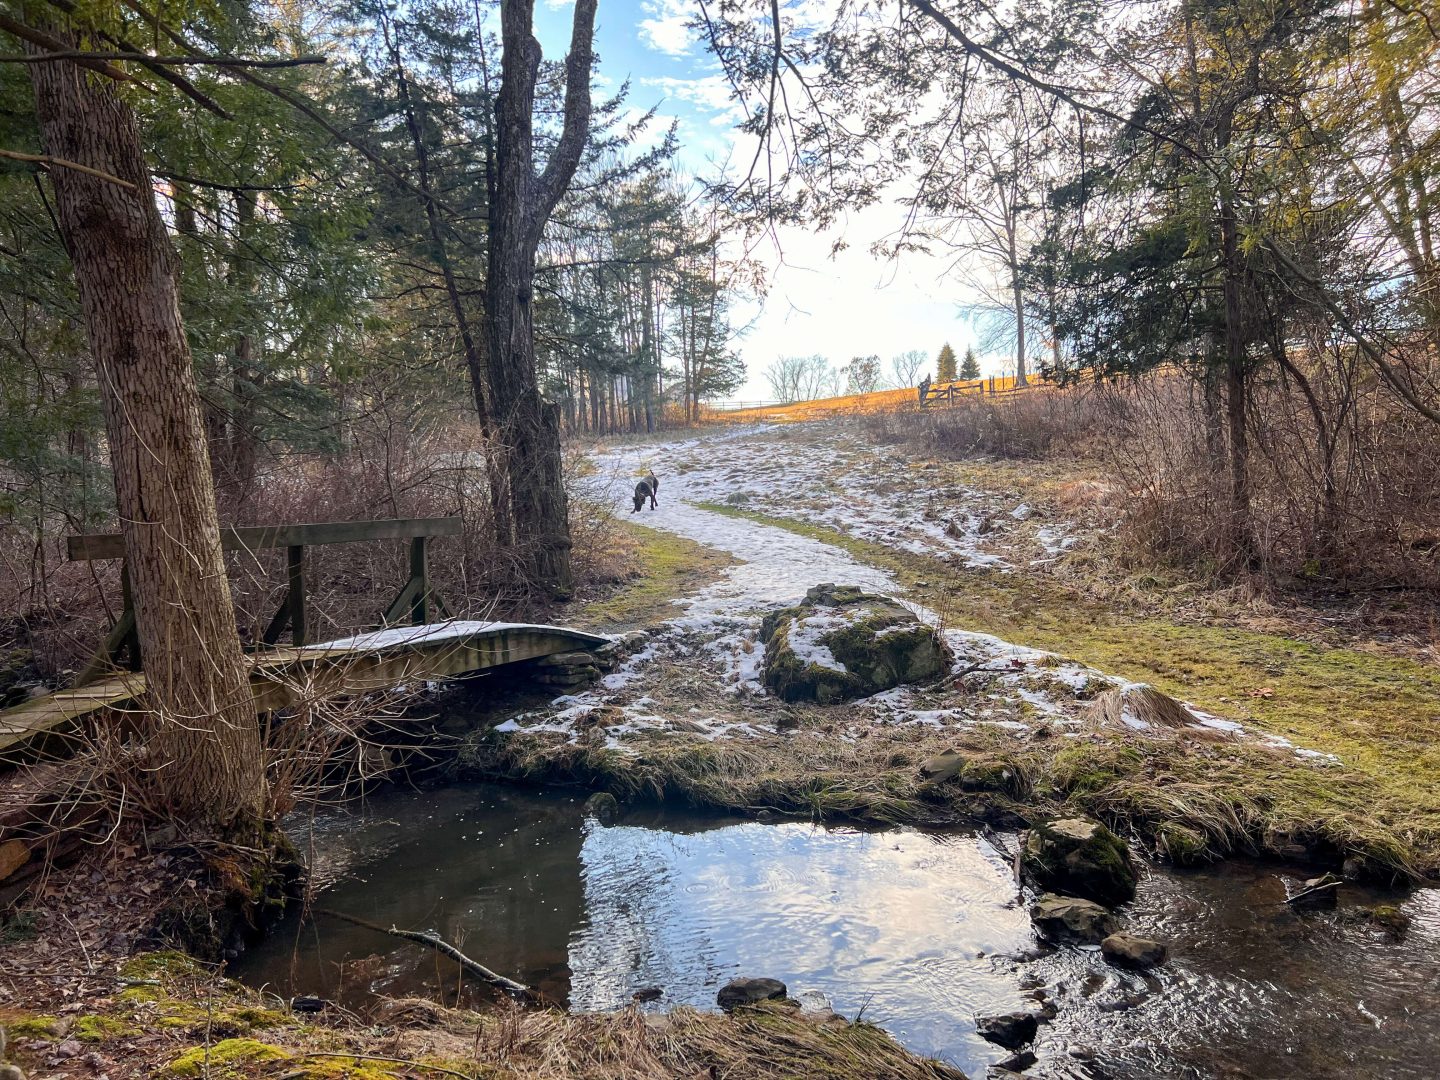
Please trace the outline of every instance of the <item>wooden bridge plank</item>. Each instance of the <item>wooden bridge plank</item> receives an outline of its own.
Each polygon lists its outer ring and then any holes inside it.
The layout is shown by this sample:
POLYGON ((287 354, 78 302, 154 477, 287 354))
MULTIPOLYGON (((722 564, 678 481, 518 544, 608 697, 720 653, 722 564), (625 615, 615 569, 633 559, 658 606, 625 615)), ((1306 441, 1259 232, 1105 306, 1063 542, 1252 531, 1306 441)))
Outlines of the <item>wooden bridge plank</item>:
MULTIPOLYGON (((570 628, 528 624, 438 624, 376 632, 309 646, 274 649, 252 656, 251 683, 258 713, 283 708, 303 696, 358 693, 393 687, 409 682, 467 674, 525 660, 604 644, 610 639, 570 628)), ((128 704, 145 692, 144 672, 125 672, 81 688, 60 691, 0 712, 0 754, 37 736, 63 728, 89 713, 128 704)))

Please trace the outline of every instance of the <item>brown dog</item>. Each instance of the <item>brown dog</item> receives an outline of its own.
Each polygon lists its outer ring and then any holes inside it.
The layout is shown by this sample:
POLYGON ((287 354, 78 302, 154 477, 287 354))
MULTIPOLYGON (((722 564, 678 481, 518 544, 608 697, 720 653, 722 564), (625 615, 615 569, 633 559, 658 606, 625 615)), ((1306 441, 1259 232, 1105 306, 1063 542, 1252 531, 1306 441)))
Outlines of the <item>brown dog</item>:
POLYGON ((658 490, 658 480, 651 471, 647 476, 638 483, 635 489, 633 498, 634 502, 632 513, 640 511, 648 498, 652 510, 657 509, 656 494, 658 490))

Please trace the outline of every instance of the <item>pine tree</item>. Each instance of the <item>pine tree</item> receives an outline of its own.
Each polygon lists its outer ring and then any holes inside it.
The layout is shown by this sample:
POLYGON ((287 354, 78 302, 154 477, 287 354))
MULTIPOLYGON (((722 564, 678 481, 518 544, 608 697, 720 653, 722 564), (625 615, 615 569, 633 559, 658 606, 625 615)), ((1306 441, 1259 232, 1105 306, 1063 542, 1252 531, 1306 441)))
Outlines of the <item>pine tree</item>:
MULTIPOLYGON (((152 729, 145 734, 156 761, 147 774, 154 797, 204 837, 256 846, 265 805, 264 761, 245 661, 233 617, 192 355, 180 313, 176 255, 154 195, 136 114, 113 82, 88 75, 72 62, 49 62, 30 68, 37 122, 46 152, 73 164, 51 172, 56 225, 71 259, 90 350, 99 378, 126 563, 134 594, 137 632, 148 663, 146 697, 152 729)), ((56 18, 39 29, 77 52, 93 48, 93 36, 75 31, 56 18)))
POLYGON ((964 380, 974 380, 980 378, 980 370, 977 358, 973 346, 967 349, 959 370, 959 379, 964 380))
POLYGON ((937 359, 937 382, 943 383, 955 381, 957 377, 957 358, 951 345, 947 342, 943 346, 937 359))

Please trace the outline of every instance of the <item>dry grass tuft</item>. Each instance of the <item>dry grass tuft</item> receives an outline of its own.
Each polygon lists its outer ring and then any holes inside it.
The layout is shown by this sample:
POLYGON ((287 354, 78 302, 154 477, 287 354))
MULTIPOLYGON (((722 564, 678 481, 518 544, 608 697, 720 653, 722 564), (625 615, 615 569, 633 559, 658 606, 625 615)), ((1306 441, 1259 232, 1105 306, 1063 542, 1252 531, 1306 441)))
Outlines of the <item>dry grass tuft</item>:
POLYGON ((1137 730, 1136 725, 1158 732, 1171 732, 1193 728, 1197 720, 1186 708, 1173 698, 1148 685, 1107 690, 1094 700, 1087 711, 1089 720, 1098 726, 1121 730, 1128 729, 1137 730))
POLYGON ((965 1080, 959 1070, 909 1054, 880 1029, 866 1023, 818 1022, 785 1005, 768 1003, 727 1016, 681 1008, 662 1016, 647 1016, 632 1009, 609 1015, 546 1013, 529 1013, 484 1019, 475 1038, 476 1060, 501 1066, 507 1080, 696 1080, 713 1077, 758 1080, 965 1080))

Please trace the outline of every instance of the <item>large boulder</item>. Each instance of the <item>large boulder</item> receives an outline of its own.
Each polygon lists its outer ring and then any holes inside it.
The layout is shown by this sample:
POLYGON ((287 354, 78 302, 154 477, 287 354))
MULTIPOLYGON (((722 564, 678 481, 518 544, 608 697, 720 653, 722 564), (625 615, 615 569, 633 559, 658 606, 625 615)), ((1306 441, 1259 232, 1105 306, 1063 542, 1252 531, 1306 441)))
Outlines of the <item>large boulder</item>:
POLYGON ((1043 889, 1088 899, 1110 906, 1133 900, 1136 888, 1136 872, 1134 860, 1126 844, 1102 824, 1085 819, 1074 818, 1051 821, 1033 828, 1028 835, 1023 853, 1022 868, 1027 877, 1043 889))
POLYGON ((1117 930, 1115 917, 1109 910, 1093 901, 1048 893, 1039 898, 1030 909, 1031 920, 1037 933, 1045 940, 1056 943, 1099 944, 1117 930))
POLYGON ((826 705, 864 697, 901 685, 938 679, 949 669, 949 654, 940 633, 894 599, 866 593, 857 587, 828 584, 812 587, 801 604, 769 613, 762 622, 760 636, 766 647, 762 679, 770 690, 785 701, 813 701, 826 705))

